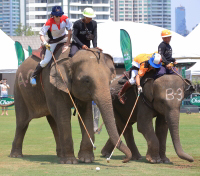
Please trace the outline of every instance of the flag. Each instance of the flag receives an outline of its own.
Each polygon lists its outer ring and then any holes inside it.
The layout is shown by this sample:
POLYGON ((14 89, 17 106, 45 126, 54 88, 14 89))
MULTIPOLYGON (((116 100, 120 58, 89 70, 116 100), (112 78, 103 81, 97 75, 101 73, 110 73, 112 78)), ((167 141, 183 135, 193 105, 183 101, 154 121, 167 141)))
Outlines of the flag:
POLYGON ((120 45, 122 53, 124 59, 124 63, 126 71, 129 71, 132 66, 132 49, 131 40, 129 35, 127 31, 123 29, 120 29, 120 45))
POLYGON ((22 46, 19 42, 15 41, 15 47, 18 60, 18 68, 20 66, 25 59, 24 51, 22 46))
POLYGON ((28 48, 29 56, 32 55, 32 49, 29 45, 28 48))

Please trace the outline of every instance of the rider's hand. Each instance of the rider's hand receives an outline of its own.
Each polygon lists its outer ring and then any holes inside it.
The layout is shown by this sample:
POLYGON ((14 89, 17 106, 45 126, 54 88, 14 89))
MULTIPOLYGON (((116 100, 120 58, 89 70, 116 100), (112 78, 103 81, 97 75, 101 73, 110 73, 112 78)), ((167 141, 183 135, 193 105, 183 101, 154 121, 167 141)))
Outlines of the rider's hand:
POLYGON ((140 86, 138 86, 138 94, 139 96, 142 92, 142 87, 140 86))
POLYGON ((101 51, 103 51, 101 48, 97 47, 95 48, 101 51))
POLYGON ((169 69, 172 69, 172 66, 170 62, 168 65, 165 66, 169 69))
POLYGON ((69 49, 69 44, 67 43, 66 42, 62 48, 62 52, 63 54, 66 50, 67 52, 68 47, 69 49))
POLYGON ((85 44, 84 46, 83 44, 82 49, 86 49, 87 51, 88 48, 85 44))
POLYGON ((46 48, 46 49, 50 50, 50 44, 45 41, 44 44, 44 45, 46 48))
POLYGON ((172 64, 177 65, 178 63, 176 61, 172 64))

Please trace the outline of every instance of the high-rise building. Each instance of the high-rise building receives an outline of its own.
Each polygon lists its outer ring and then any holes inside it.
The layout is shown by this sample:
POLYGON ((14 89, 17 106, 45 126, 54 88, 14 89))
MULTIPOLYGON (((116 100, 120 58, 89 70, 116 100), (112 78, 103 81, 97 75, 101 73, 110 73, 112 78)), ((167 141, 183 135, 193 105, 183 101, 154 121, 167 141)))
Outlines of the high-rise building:
MULTIPOLYGON (((93 8, 96 14, 96 16, 95 20, 98 22, 104 22, 109 19, 110 13, 110 0, 26 0, 26 7, 25 12, 26 16, 23 20, 23 14, 20 22, 27 26, 31 26, 33 31, 40 31, 41 28, 46 21, 50 16, 51 11, 53 6, 57 5, 62 6, 65 15, 69 16, 72 22, 73 22, 83 17, 82 14, 84 8, 89 7, 93 8)), ((25 0, 20 0, 23 1, 25 0)))
POLYGON ((0 0, 0 29, 6 33, 6 34, 11 36, 15 35, 15 31, 18 26, 18 25, 20 21, 20 4, 19 0, 0 0))
POLYGON ((185 7, 181 6, 180 7, 176 7, 175 12, 175 29, 176 33, 181 34, 179 35, 186 36, 187 34, 186 26, 185 13, 185 7))
POLYGON ((63 7, 63 11, 68 15, 68 9, 67 5, 68 1, 64 0, 63 1, 61 0, 26 0, 25 18, 23 19, 25 20, 24 25, 28 26, 27 27, 31 26, 33 31, 40 31, 41 28, 50 16, 52 9, 52 7, 56 5, 61 6, 63 7))
POLYGON ((115 21, 131 21, 141 23, 149 24, 170 29, 171 29, 171 0, 110 0, 110 4, 111 18, 115 21))
POLYGON ((84 8, 89 7, 93 8, 93 9, 95 12, 96 16, 95 21, 96 19, 97 23, 104 22, 108 20, 110 16, 110 0, 71 0, 70 3, 70 8, 69 13, 70 11, 70 17, 72 21, 73 22, 82 17, 82 13, 84 8))

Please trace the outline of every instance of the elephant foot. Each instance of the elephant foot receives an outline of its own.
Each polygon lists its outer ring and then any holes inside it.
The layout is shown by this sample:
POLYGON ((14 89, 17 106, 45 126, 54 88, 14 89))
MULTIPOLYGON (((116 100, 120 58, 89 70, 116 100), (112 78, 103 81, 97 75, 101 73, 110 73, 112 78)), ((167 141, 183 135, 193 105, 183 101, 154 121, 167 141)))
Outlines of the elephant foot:
POLYGON ((163 162, 162 161, 160 157, 160 156, 153 157, 149 155, 146 155, 146 157, 147 161, 148 161, 153 164, 159 163, 163 162))
POLYGON ((142 158, 143 157, 139 154, 135 155, 132 153, 132 157, 131 160, 141 160, 142 158))
POLYGON ((169 157, 168 159, 165 155, 165 157, 161 157, 161 162, 164 163, 170 163, 169 157))
POLYGON ((16 151, 11 151, 10 156, 10 157, 15 158, 22 158, 23 156, 22 152, 16 151))
POLYGON ((84 151, 79 151, 78 157, 81 161, 86 163, 90 163, 94 161, 94 154, 95 153, 86 151, 82 152, 84 151))
POLYGON ((102 156, 107 158, 110 157, 110 156, 112 152, 106 151, 101 151, 102 156))
POLYGON ((60 158, 60 164, 78 164, 78 160, 74 157, 64 157, 60 158))

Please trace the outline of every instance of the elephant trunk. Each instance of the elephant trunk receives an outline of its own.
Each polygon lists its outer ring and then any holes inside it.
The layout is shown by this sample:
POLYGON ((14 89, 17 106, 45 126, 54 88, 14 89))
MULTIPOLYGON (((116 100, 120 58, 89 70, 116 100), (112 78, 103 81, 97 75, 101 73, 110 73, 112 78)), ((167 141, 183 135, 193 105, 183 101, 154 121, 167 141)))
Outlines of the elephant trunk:
MULTIPOLYGON (((114 116, 112 104, 110 92, 109 87, 108 90, 103 90, 102 88, 100 92, 102 93, 103 91, 103 94, 99 95, 96 96, 98 97, 94 97, 94 100, 97 105, 99 108, 105 125, 109 136, 114 146, 115 146, 119 138, 119 135, 117 130, 115 121, 114 116)), ((128 162, 132 158, 132 154, 130 150, 125 144, 120 141, 117 146, 118 149, 126 155, 126 158, 122 161, 124 162, 128 162)))
POLYGON ((166 119, 168 124, 171 136, 175 150, 178 156, 182 159, 186 160, 190 162, 193 162, 194 161, 193 157, 184 152, 181 145, 180 141, 179 132, 179 121, 180 115, 179 117, 179 112, 177 109, 176 111, 172 110, 174 111, 169 111, 167 115, 166 114, 166 119))

